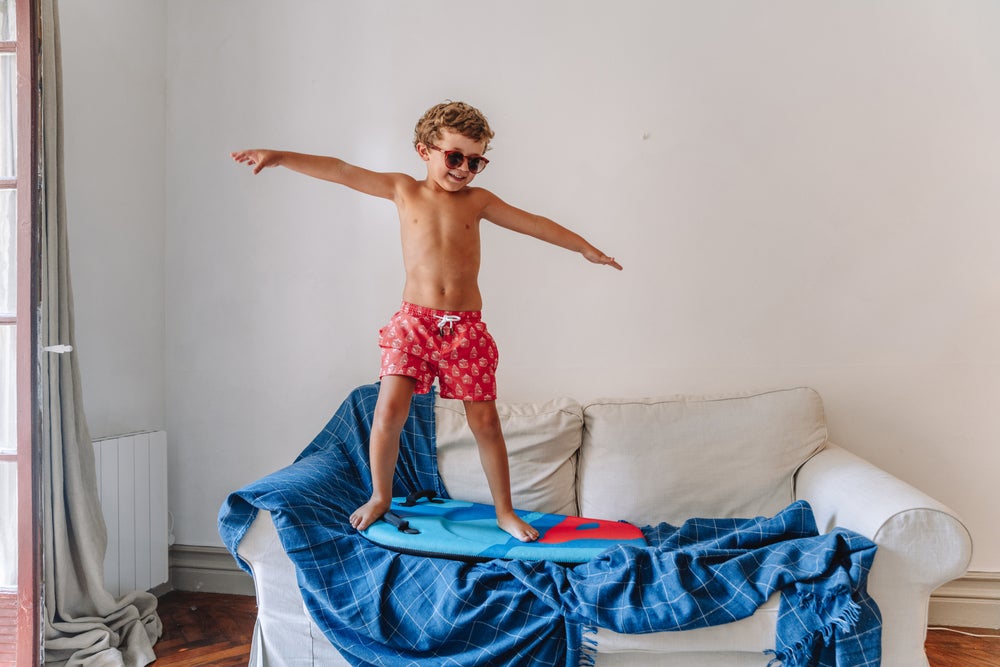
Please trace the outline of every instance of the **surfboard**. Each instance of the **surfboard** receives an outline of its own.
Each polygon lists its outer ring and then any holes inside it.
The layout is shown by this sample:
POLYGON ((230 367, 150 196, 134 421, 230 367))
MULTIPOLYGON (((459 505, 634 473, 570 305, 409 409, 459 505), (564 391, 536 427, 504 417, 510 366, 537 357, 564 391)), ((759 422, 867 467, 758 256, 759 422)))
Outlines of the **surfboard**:
POLYGON ((536 542, 521 542, 497 527, 494 506, 460 500, 439 498, 431 491, 422 491, 406 497, 394 498, 389 512, 361 533, 376 544, 404 553, 477 562, 495 559, 544 560, 567 564, 574 564, 588 561, 606 549, 617 545, 648 546, 640 528, 626 522, 517 510, 517 514, 540 533, 536 542))

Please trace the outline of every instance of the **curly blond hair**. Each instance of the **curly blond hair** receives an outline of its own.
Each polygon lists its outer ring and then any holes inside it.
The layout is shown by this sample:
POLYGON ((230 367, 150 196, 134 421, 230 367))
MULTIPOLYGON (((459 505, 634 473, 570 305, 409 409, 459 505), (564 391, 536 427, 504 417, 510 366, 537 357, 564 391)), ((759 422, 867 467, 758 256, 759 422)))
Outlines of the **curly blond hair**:
POLYGON ((466 103, 451 100, 437 104, 426 111, 415 126, 413 143, 415 148, 420 143, 427 145, 433 144, 441 139, 441 130, 451 130, 477 142, 484 142, 484 153, 489 147, 489 142, 494 136, 494 132, 490 128, 486 118, 479 110, 466 103))

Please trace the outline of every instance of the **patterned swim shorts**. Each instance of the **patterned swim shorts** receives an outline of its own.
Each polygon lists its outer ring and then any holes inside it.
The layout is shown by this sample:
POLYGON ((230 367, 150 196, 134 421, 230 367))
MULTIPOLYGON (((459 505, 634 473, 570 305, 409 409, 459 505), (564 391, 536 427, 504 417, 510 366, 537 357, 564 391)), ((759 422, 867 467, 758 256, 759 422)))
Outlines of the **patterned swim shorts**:
POLYGON ((388 324, 379 331, 380 345, 382 349, 380 378, 389 375, 399 375, 413 378, 418 382, 414 392, 421 394, 429 392, 436 376, 440 381, 441 397, 473 401, 496 401, 495 373, 499 359, 498 349, 481 318, 480 311, 441 311, 404 302, 388 324))

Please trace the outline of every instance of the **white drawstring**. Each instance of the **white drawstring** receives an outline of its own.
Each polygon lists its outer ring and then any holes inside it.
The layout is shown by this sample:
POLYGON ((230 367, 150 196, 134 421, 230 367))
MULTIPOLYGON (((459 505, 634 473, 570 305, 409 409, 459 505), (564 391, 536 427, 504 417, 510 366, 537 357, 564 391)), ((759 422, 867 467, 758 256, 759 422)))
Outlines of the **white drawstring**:
POLYGON ((461 321, 461 317, 456 315, 450 315, 447 314, 438 316, 437 325, 441 335, 450 335, 453 331, 453 324, 461 321))

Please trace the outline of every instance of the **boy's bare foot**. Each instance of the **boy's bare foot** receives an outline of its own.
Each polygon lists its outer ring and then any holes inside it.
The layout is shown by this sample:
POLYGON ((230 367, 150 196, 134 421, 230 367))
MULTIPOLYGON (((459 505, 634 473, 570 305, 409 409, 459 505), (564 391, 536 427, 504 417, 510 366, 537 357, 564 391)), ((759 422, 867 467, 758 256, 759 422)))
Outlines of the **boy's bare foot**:
POLYGON ((538 539, 540 533, 529 524, 513 513, 506 515, 497 514, 497 523, 500 528, 522 542, 532 542, 538 539))
POLYGON ((353 528, 359 531, 363 531, 375 521, 383 516, 388 510, 392 503, 382 501, 372 498, 366 503, 351 514, 349 521, 353 528))

